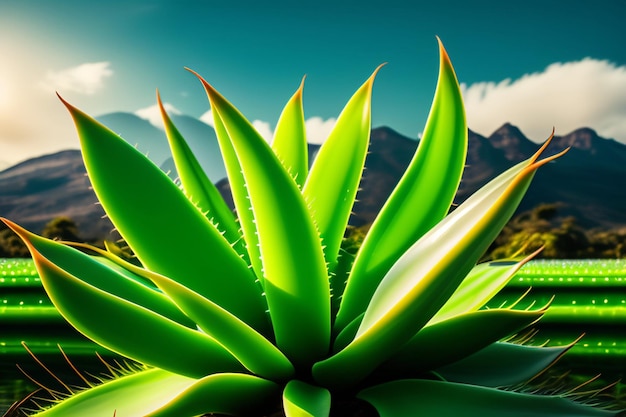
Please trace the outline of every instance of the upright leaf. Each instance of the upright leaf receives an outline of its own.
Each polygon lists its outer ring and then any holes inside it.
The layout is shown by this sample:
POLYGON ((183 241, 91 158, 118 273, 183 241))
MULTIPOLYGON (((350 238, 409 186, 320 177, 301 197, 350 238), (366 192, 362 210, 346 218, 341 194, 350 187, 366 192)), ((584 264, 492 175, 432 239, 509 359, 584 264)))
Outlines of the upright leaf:
POLYGON ((371 127, 371 96, 374 79, 381 66, 379 66, 370 77, 351 98, 341 113, 331 133, 321 147, 314 161, 303 190, 303 194, 308 204, 323 241, 325 257, 332 267, 336 262, 341 243, 354 202, 359 185, 368 147, 371 127))
MULTIPOLYGON (((503 182, 497 178, 477 192, 426 234, 399 259, 382 281, 374 294, 366 311, 354 341, 340 352, 314 366, 313 371, 316 380, 322 384, 336 385, 353 383, 361 379, 396 351, 423 327, 447 300, 513 213, 530 183, 536 168, 561 155, 556 155, 528 166, 519 165, 511 169, 515 174, 511 180, 503 182)), ((503 174, 503 177, 510 177, 511 171, 503 174)))
POLYGON ((265 329, 267 324, 265 313, 266 307, 252 273, 238 254, 223 237, 219 231, 184 195, 171 179, 147 158, 117 135, 83 112, 64 102, 71 114, 78 130, 84 162, 93 188, 106 213, 145 267, 167 276, 194 290, 232 312, 256 329, 265 329), (165 244, 165 237, 169 241, 177 244, 165 244), (180 259, 187 260, 181 264, 180 259))
POLYGON ((283 110, 279 119, 276 127, 272 144, 272 148, 287 170, 302 190, 308 174, 308 148, 306 138, 306 133, 302 101, 302 94, 304 83, 304 77, 301 84, 296 92, 291 98, 283 110))
POLYGON ((207 176, 191 149, 167 113, 157 91, 157 99, 175 166, 185 193, 192 203, 196 204, 201 211, 206 213, 220 231, 224 232, 224 237, 243 255, 247 256, 239 230, 233 214, 216 187, 207 176))
POLYGON ((465 162, 467 146, 467 128, 461 93, 453 67, 443 45, 439 41, 440 55, 439 77, 431 110, 417 151, 400 181, 378 215, 361 246, 345 290, 336 323, 337 330, 342 328, 364 311, 370 298, 386 272, 410 246, 442 219, 448 212, 457 190, 465 162))
POLYGON ((205 81, 200 78, 207 92, 214 115, 219 120, 233 147, 244 177, 254 219, 261 257, 264 288, 278 346, 296 366, 308 365, 328 352, 330 340, 330 291, 325 262, 318 235, 306 205, 296 184, 277 158, 271 148, 239 111, 205 81))

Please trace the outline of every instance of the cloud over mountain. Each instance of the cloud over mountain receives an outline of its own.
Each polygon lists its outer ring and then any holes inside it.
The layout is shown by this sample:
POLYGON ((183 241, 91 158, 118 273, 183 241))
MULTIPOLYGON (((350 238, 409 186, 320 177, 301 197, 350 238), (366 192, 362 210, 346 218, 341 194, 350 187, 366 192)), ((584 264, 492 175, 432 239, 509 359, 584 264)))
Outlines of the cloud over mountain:
MULTIPOLYGON (((160 111, 159 107, 156 103, 154 105, 136 110, 134 113, 137 116, 148 121, 154 126, 162 130, 164 130, 162 117, 160 111)), ((180 115, 183 113, 170 103, 167 102, 163 104, 165 109, 169 115, 180 115)))
POLYGON ((110 62, 102 61, 104 62, 90 62, 81 64, 77 66, 55 71, 48 71, 40 85, 43 89, 50 90, 70 91, 78 93, 90 95, 95 93, 104 87, 104 80, 113 75, 113 71, 110 67, 110 62))
POLYGON ((618 66, 608 61, 586 58, 579 61, 552 64, 540 72, 527 74, 515 80, 507 79, 497 82, 481 82, 462 86, 469 126, 474 130, 483 133, 491 132, 504 120, 508 121, 524 130, 533 141, 541 141, 549 135, 552 125, 556 127, 557 133, 567 133, 582 125, 591 126, 601 135, 626 143, 626 66, 618 66))
MULTIPOLYGON (((318 145, 322 144, 326 139, 334 126, 336 122, 335 118, 324 119, 316 115, 305 120, 305 127, 307 135, 307 142, 318 145)), ((265 138, 270 144, 273 137, 273 130, 269 122, 259 120, 255 120, 251 122, 264 139, 265 138)), ((198 118, 200 120, 214 127, 212 111, 208 110, 198 118)))

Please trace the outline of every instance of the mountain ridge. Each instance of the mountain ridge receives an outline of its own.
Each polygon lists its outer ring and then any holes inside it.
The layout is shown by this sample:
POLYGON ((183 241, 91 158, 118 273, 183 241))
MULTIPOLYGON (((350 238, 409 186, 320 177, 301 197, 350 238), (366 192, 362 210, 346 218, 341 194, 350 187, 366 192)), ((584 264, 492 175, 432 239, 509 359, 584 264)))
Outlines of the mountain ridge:
MULTIPOLYGON (((541 169, 520 206, 520 212, 542 203, 558 202, 564 215, 574 215, 582 227, 607 229, 626 226, 626 195, 619 185, 626 176, 626 146, 613 140, 599 137, 593 129, 583 127, 562 136, 556 136, 546 152, 550 154, 572 147, 565 156, 541 169)), ((0 171, 0 215, 15 221, 36 232, 40 231, 46 223, 56 217, 67 216, 75 220, 84 236, 95 239, 108 238, 113 227, 99 205, 86 177, 79 150, 67 150, 30 159, 0 171)), ((369 152, 351 223, 358 226, 371 223, 410 162, 419 143, 385 126, 372 129, 369 152)), ((528 157, 541 146, 531 141, 515 126, 506 123, 487 137, 468 130, 468 143, 467 165, 454 204, 460 203, 485 183, 514 164, 528 157)), ((215 167, 216 138, 195 139, 197 148, 209 144, 211 156, 208 162, 215 167)), ((215 181, 217 173, 211 177, 228 200, 228 185, 225 180, 215 181)), ((319 146, 309 145, 309 153, 314 156, 319 146)), ((174 123, 186 126, 185 118, 177 118, 174 123)), ((154 127, 153 133, 162 135, 166 145, 163 132, 154 127)), ((166 158, 161 166, 166 172, 168 167, 166 158)), ((204 126, 196 126, 196 134, 204 130, 204 126)), ((182 127, 181 131, 191 132, 191 127, 182 127)), ((145 145, 139 144, 139 148, 143 153, 145 145)), ((148 145, 156 143, 147 141, 148 145)))

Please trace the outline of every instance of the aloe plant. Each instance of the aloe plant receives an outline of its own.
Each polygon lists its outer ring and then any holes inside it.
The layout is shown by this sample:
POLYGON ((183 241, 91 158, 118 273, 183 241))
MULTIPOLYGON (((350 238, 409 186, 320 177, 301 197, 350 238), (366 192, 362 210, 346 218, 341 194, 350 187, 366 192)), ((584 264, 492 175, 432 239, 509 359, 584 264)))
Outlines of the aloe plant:
POLYGON ((481 308, 503 287, 525 260, 475 264, 513 213, 539 167, 560 155, 539 160, 540 153, 502 173, 448 215, 466 162, 467 130, 461 94, 451 62, 440 42, 440 71, 433 104, 417 153, 354 256, 341 246, 363 169, 370 133, 370 100, 376 70, 349 101, 309 170, 307 161, 301 85, 280 116, 273 145, 268 145, 240 112, 196 73, 207 93, 237 212, 230 211, 161 105, 165 128, 180 178, 180 188, 142 154, 92 118, 64 101, 76 124, 87 171, 100 203, 141 264, 129 263, 109 251, 90 248, 90 252, 34 235, 8 220, 3 220, 27 242, 48 296, 67 321, 93 341, 141 364, 138 368, 63 398, 32 416, 194 416, 212 413, 234 415, 330 416, 339 404, 369 402, 381 417, 426 415, 501 416, 602 416, 614 413, 575 402, 567 395, 535 395, 523 385, 557 360, 570 346, 544 348, 502 341, 538 320, 547 309, 481 308))

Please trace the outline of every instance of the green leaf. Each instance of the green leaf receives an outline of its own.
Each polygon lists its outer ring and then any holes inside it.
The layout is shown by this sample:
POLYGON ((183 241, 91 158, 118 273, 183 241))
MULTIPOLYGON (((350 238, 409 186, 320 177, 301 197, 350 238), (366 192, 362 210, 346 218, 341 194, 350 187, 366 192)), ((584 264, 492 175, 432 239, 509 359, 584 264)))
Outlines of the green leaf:
POLYGON ((70 275, 78 277, 84 282, 112 295, 143 307, 171 320, 190 328, 195 329, 195 323, 188 317, 182 313, 170 299, 154 287, 149 287, 142 282, 142 278, 105 260, 87 255, 77 250, 57 242, 36 235, 26 230, 14 223, 6 219, 0 219, 25 241, 32 252, 36 252, 70 275))
MULTIPOLYGON (((262 263, 257 230, 248 192, 246 181, 243 175, 242 169, 229 135, 219 115, 213 111, 214 126, 227 174, 233 200, 249 258, 250 263, 257 279, 262 286, 264 285, 263 267, 262 263)), ((195 75, 200 78, 199 74, 189 70, 195 75)))
POLYGON ((567 346, 553 347, 528 346, 502 342, 496 342, 473 354, 459 361, 437 369, 437 373, 448 381, 491 387, 504 387, 524 383, 535 377, 551 366, 571 348, 575 342, 567 346))
POLYGON ((447 416, 480 417, 559 417, 590 417, 615 416, 617 412, 597 409, 574 402, 560 396, 546 396, 506 391, 489 388, 438 381, 420 380, 400 380, 369 388, 360 392, 357 397, 371 403, 382 417, 447 416))
POLYGON ((212 223, 187 199, 179 188, 153 163, 116 134, 68 103, 64 102, 74 119, 78 132, 86 168, 92 185, 101 204, 115 226, 146 268, 156 271, 173 279, 205 296, 236 315, 256 329, 264 329, 267 324, 265 313, 266 307, 252 273, 244 262, 212 223), (171 242, 191 242, 188 244, 164 245, 163 235, 171 242), (181 264, 180 259, 187 260, 181 264))
MULTIPOLYGON (((150 310, 111 294, 83 281, 63 270, 42 254, 25 238, 46 291, 55 306, 68 322, 87 337, 106 348, 142 363, 158 367, 179 374, 195 378, 218 372, 241 370, 241 366, 237 360, 214 340, 200 332, 181 325, 150 310)), ((14 229, 18 234, 21 229, 14 229)))
POLYGON ((306 139, 306 132, 302 101, 302 94, 304 83, 304 77, 299 88, 289 101, 283 110, 276 126, 272 143, 272 148, 279 159, 298 185, 301 190, 308 175, 308 147, 306 139))
POLYGON ((330 339, 330 292, 328 276, 319 237, 300 191, 294 181, 266 142, 240 112, 203 79, 199 77, 207 92, 215 119, 219 119, 232 144, 244 177, 256 228, 263 270, 263 283, 278 347, 283 351, 296 367, 300 365, 308 366, 313 361, 328 353, 330 339))
POLYGON ((248 255, 243 243, 238 225, 233 214, 216 187, 207 176, 187 143, 168 115, 157 91, 157 100, 163 121, 167 138, 169 143, 175 166, 185 193, 191 202, 195 204, 202 212, 207 213, 208 218, 224 233, 224 237, 233 245, 239 253, 247 257, 248 255))
POLYGON ((308 204, 323 241, 325 258, 332 268, 336 262, 342 239, 348 222, 360 181, 368 147, 371 127, 371 96, 374 79, 381 66, 379 66, 365 83, 357 91, 345 106, 329 136, 319 149, 304 187, 303 194, 308 204))
POLYGON ((329 391, 324 388, 315 386, 296 380, 290 380, 287 384, 283 393, 283 406, 286 417, 328 417, 330 413, 331 401, 331 395, 329 391))
POLYGON ((540 251, 538 251, 518 262, 507 260, 501 260, 488 262, 480 264, 474 267, 445 304, 435 315, 428 324, 434 324, 460 314, 477 310, 482 307, 510 281, 518 270, 527 262, 535 256, 540 251))
POLYGON ((236 358, 251 372, 262 377, 274 380, 282 380, 291 377, 295 371, 292 365, 282 352, 264 337, 235 316, 205 298, 170 279, 148 271, 148 277, 154 281, 180 308, 184 312, 196 322, 199 327, 226 349, 236 358))
POLYGON ((171 401, 181 392, 193 385, 197 380, 158 369, 151 369, 112 379, 102 384, 79 392, 47 409, 32 415, 34 417, 79 417, 92 416, 96 417, 127 416, 143 416, 171 401))
POLYGON ((443 45, 439 41, 440 55, 439 77, 431 110, 418 149, 405 173, 373 223, 359 251, 345 291, 335 325, 340 329, 364 311, 376 288, 387 271, 409 247, 443 218, 448 212, 457 190, 465 164, 467 145, 467 128, 461 93, 453 67, 443 45))
POLYGON ((419 332, 389 360, 381 365, 381 371, 386 374, 395 375, 400 374, 410 376, 416 376, 425 371, 433 370, 439 367, 462 359, 505 337, 509 336, 525 328, 538 320, 545 312, 545 308, 540 310, 526 311, 507 309, 491 309, 465 313, 425 327, 419 332))
POLYGON ((206 377, 198 381, 161 408, 146 415, 146 417, 180 417, 218 414, 223 415, 242 416, 259 415, 280 396, 280 389, 277 384, 251 375, 239 374, 214 374, 206 377))
MULTIPOLYGON (((390 270, 374 293, 354 341, 340 352, 329 358, 314 365, 313 372, 316 381, 325 386, 350 385, 360 380, 396 351, 423 327, 442 306, 455 290, 513 213, 527 188, 536 169, 559 156, 561 154, 530 164, 521 164, 500 175, 508 180, 497 177, 468 199, 411 247, 390 270)), ((536 161, 535 155, 530 161, 536 161)))

